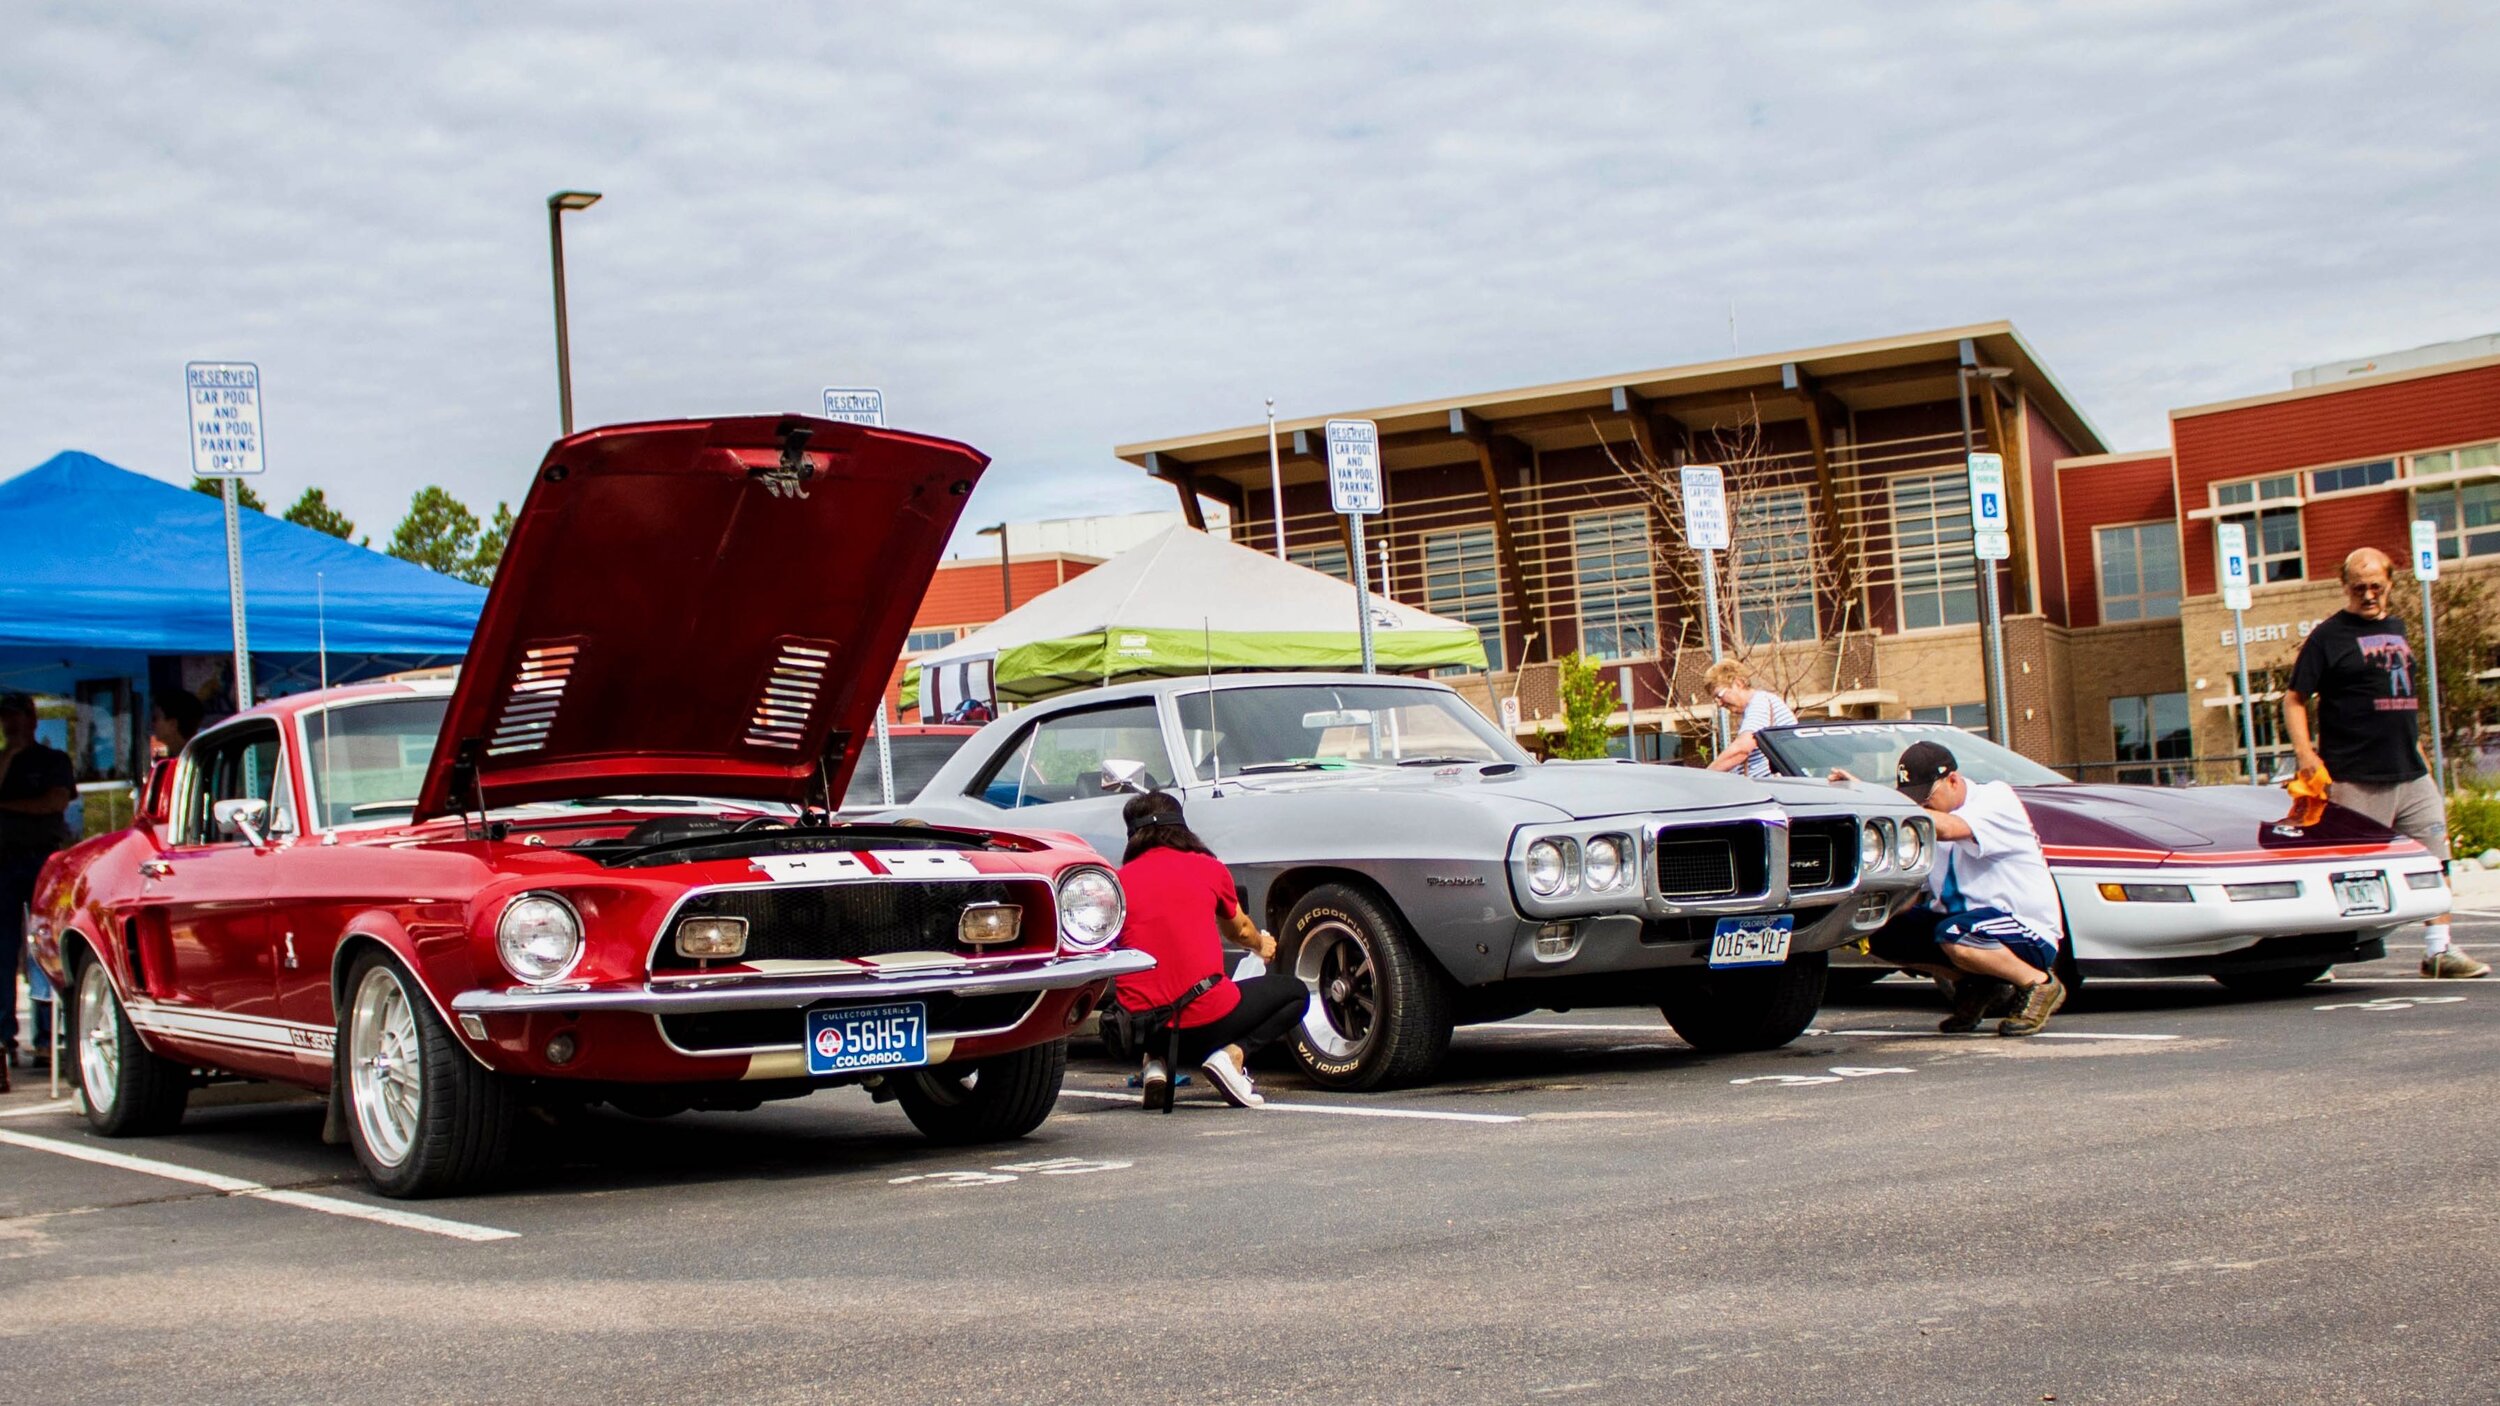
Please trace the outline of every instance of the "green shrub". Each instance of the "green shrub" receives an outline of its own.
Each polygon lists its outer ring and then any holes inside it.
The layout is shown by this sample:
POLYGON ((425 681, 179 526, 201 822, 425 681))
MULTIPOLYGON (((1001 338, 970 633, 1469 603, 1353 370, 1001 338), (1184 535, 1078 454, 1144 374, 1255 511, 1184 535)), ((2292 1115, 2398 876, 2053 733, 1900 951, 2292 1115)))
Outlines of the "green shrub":
POLYGON ((2479 854, 2486 850, 2500 847, 2500 795, 2476 786, 2449 793, 2446 804, 2451 851, 2460 856, 2479 854))

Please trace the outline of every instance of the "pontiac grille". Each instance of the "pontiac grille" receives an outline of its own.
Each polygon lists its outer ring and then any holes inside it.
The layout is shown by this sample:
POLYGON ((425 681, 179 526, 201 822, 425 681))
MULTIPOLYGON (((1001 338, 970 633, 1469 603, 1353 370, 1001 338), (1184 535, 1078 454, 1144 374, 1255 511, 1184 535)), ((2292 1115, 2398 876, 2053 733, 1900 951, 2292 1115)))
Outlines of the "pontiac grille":
POLYGON ((1769 844, 1767 827, 1756 821, 1729 824, 1665 828, 1655 838, 1655 872, 1658 895, 1671 902, 1688 902, 1766 894, 1769 887, 1769 844))
POLYGON ((675 954, 674 925, 693 917, 740 917, 748 922, 745 962, 853 960, 909 952, 939 952, 975 956, 1051 950, 1056 945, 1057 915, 1047 885, 1036 880, 984 880, 938 883, 896 880, 696 892, 686 900, 658 945, 653 964, 656 973, 703 970, 707 963, 675 954), (957 941, 957 925, 963 908, 981 902, 1014 904, 1024 909, 1019 942, 1007 947, 968 947, 957 941))
POLYGON ((1802 820, 1792 823, 1789 851, 1789 884, 1792 892, 1844 887, 1855 880, 1858 860, 1857 823, 1853 817, 1802 820))

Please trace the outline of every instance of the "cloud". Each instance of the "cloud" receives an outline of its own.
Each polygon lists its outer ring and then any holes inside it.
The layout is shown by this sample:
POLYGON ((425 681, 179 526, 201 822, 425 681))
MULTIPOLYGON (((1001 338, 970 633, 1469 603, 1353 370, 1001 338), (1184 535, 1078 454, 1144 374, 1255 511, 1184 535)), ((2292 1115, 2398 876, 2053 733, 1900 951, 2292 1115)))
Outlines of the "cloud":
POLYGON ((588 424, 706 411, 807 408, 823 384, 880 384, 897 423, 971 440, 997 459, 969 514, 979 521, 1170 505, 1169 491, 1110 458, 1113 443, 1256 421, 1266 394, 1295 415, 1714 357, 1735 333, 1752 352, 2010 316, 2118 445, 2160 443, 2170 406, 2283 386, 2292 366, 2500 328, 2500 127, 2487 93, 2500 22, 2482 6, 1905 4, 1863 8, 1582 3, 1537 6, 737 5, 330 4, 277 21, 171 3, 47 7, 19 18, 0 62, 1 473, 74 445, 167 478, 186 472, 178 369, 187 358, 253 358, 264 367, 273 501, 317 483, 379 538, 428 482, 482 507, 517 495, 556 427, 544 196, 574 186, 608 196, 566 224, 578 418, 588 424))

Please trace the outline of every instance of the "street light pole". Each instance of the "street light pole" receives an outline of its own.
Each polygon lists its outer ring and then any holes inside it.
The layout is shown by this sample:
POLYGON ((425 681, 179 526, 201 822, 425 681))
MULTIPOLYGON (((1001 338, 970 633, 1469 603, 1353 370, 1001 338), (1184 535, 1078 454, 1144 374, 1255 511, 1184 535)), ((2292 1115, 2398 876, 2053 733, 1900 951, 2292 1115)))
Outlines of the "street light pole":
POLYGON ((1281 472, 1278 446, 1274 397, 1268 397, 1265 402, 1266 408, 1271 474, 1271 497, 1275 555, 1279 561, 1287 560, 1284 533, 1284 518, 1281 500, 1281 472))
MULTIPOLYGON (((2004 668, 2001 617, 1996 560, 1977 558, 1974 544, 1974 563, 1980 578, 1983 613, 1981 638, 1986 708, 1990 740, 2011 748, 2010 719, 2004 668)), ((1969 401, 1969 386, 1974 375, 1979 376, 1989 395, 1995 393, 1991 382, 2009 373, 1999 368, 1977 366, 1965 341, 1961 362, 1957 366, 1957 406, 1959 410, 1966 476, 1976 450, 1969 401)), ((1978 505, 1974 502, 1969 507, 1976 526, 1978 505)), ((2002 446, 1992 446, 1992 452, 2003 453, 2002 446)))
POLYGON ((548 197, 557 363, 562 434, 568 438, 573 432, 574 422, 569 369, 569 338, 567 314, 565 270, 562 240, 562 214, 585 209, 602 198, 598 192, 560 191, 548 197))
POLYGON ((1007 523, 1001 522, 978 530, 976 535, 995 536, 999 539, 1002 598, 1001 615, 1014 609, 1007 523))

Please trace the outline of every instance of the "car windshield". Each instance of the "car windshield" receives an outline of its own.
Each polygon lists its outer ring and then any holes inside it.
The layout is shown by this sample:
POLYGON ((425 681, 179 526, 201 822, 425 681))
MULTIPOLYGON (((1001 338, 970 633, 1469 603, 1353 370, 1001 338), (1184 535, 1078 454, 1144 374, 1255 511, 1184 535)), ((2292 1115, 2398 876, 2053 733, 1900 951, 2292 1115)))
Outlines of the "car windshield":
POLYGON ((1487 720, 1452 693, 1436 688, 1383 685, 1317 685, 1223 689, 1216 692, 1211 726, 1208 692, 1186 694, 1177 700, 1182 729, 1200 775, 1213 775, 1218 748, 1223 774, 1489 762, 1526 763, 1530 758, 1503 739, 1487 720))
POLYGON ((2007 782, 2018 785, 2063 784, 2069 778, 2006 748, 1964 730, 1944 724, 1888 723, 1835 723, 1766 730, 1759 739, 1783 773, 1820 779, 1836 768, 1875 784, 1891 784, 1900 754, 1916 741, 1935 741, 1951 752, 1959 772, 1974 780, 2007 782))
MULTIPOLYGON (((902 804, 914 800, 944 763, 970 738, 970 733, 892 735, 888 741, 894 771, 893 803, 902 804)), ((885 804, 878 777, 878 750, 872 738, 862 746, 860 759, 846 787, 842 802, 843 809, 874 808, 885 804)))
POLYGON ((325 828, 365 822, 403 820, 411 816, 449 703, 448 696, 386 698, 340 703, 305 717, 306 765, 319 823, 325 828))

